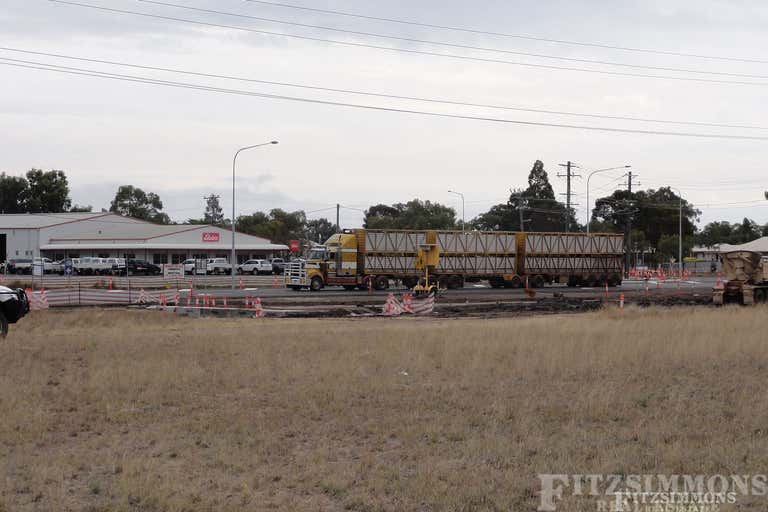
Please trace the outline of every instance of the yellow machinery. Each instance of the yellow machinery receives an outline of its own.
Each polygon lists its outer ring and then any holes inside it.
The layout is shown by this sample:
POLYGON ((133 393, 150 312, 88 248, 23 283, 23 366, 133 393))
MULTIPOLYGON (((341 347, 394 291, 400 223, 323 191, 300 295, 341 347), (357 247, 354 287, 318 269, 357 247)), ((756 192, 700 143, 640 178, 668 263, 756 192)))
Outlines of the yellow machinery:
POLYGON ((430 278, 430 270, 434 272, 439 263, 440 255, 439 246, 427 235, 427 241, 433 243, 425 243, 420 245, 415 262, 415 267, 419 270, 424 270, 424 276, 413 288, 413 292, 416 297, 422 297, 432 295, 436 295, 439 291, 439 280, 435 278, 430 278))

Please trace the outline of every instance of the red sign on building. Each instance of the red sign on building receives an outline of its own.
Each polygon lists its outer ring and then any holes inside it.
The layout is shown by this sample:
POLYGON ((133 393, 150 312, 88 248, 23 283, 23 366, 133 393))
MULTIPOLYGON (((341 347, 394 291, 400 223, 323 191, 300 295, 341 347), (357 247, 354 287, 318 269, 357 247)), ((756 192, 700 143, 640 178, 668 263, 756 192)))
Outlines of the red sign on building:
POLYGON ((220 240, 220 233, 216 232, 203 232, 202 235, 202 242, 219 242, 220 240))
POLYGON ((296 253, 300 252, 300 244, 299 240, 290 240, 289 245, 291 253, 292 252, 296 253))

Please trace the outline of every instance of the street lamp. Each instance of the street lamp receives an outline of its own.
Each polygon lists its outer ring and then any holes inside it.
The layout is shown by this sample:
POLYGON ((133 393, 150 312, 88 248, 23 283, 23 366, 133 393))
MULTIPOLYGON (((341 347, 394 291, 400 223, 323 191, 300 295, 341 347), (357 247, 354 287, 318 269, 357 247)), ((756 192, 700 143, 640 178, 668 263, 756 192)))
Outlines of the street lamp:
POLYGON ((586 211, 587 209, 586 228, 587 234, 591 233, 590 232, 590 220, 591 216, 589 196, 589 184, 592 176, 599 173, 611 171, 611 170, 626 169, 631 168, 631 164, 622 166, 615 167, 596 170, 592 172, 588 175, 586 189, 586 211))
POLYGON ((464 195, 463 193, 450 190, 448 190, 448 193, 454 194, 461 197, 462 205, 462 231, 464 234, 465 230, 465 200, 464 195))
POLYGON ((232 233, 231 252, 231 286, 233 290, 236 289, 236 269, 237 265, 235 239, 236 233, 235 185, 236 169, 236 162, 239 154, 244 151, 256 148, 273 144, 278 144, 278 141, 271 141, 264 143, 243 147, 236 151, 233 158, 232 169, 232 210, 231 229, 232 233))

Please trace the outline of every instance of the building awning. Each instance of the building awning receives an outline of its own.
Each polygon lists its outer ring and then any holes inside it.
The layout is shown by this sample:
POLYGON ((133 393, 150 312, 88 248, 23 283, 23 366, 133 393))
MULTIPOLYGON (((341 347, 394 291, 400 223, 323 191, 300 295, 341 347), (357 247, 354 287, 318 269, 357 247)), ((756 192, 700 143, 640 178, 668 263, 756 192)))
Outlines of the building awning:
MULTIPOLYGON (((66 243, 61 243, 41 245, 40 249, 44 251, 67 250, 144 250, 171 251, 231 251, 231 245, 198 243, 199 244, 174 244, 152 243, 101 243, 85 242, 81 243, 71 242, 66 243)), ((288 251, 288 246, 279 244, 236 244, 236 251, 288 251)))

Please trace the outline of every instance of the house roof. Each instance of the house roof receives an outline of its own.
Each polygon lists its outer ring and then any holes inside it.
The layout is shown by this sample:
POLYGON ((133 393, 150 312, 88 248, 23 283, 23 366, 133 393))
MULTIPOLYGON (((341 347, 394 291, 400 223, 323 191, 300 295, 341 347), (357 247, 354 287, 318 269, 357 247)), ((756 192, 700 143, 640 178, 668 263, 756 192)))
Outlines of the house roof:
POLYGON ((723 253, 742 250, 764 253, 768 253, 768 236, 762 237, 744 244, 735 245, 725 244, 721 244, 719 248, 719 252, 723 253))
POLYGON ((35 213, 13 214, 0 214, 0 229, 35 229, 54 226, 61 224, 83 221, 112 216, 121 217, 112 213, 96 212, 66 212, 64 213, 35 213))

